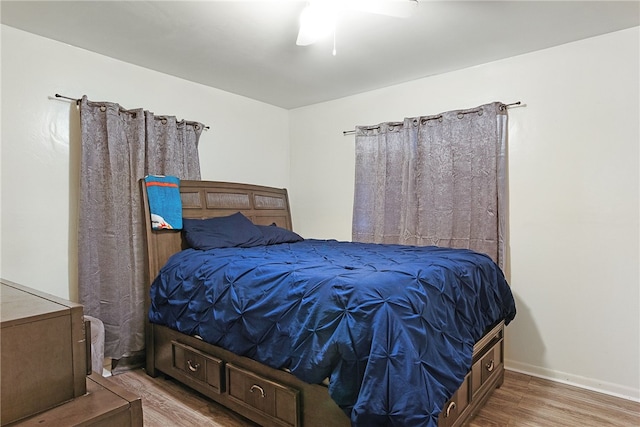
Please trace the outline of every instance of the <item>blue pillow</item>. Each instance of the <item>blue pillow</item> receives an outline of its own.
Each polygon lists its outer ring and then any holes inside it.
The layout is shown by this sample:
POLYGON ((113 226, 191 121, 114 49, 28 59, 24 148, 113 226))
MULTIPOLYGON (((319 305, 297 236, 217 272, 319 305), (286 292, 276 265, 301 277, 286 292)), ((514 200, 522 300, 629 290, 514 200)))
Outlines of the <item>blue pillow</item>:
POLYGON ((265 243, 263 243, 267 245, 283 243, 292 243, 304 240, 303 238, 294 232, 277 226, 274 224, 267 226, 258 225, 257 227, 259 228, 263 235, 265 243))
POLYGON ((204 219, 183 219, 183 230, 185 238, 190 247, 197 249, 205 250, 217 248, 236 247, 250 247, 264 244, 264 238, 261 230, 248 219, 239 212, 229 216, 204 219))

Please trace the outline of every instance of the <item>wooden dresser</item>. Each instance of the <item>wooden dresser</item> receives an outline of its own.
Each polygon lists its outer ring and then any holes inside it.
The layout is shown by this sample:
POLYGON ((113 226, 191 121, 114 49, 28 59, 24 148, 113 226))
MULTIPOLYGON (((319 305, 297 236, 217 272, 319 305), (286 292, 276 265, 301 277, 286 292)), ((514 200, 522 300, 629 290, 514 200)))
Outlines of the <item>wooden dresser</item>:
POLYGON ((140 399, 96 374, 88 376, 88 344, 82 306, 5 280, 0 282, 0 426, 29 425, 62 426, 66 425, 125 426, 142 425, 142 409, 140 399))
POLYGON ((92 373, 87 379, 87 393, 66 403, 14 423, 10 424, 11 427, 39 427, 43 426, 54 427, 67 426, 108 427, 143 426, 141 399, 97 373, 92 373))

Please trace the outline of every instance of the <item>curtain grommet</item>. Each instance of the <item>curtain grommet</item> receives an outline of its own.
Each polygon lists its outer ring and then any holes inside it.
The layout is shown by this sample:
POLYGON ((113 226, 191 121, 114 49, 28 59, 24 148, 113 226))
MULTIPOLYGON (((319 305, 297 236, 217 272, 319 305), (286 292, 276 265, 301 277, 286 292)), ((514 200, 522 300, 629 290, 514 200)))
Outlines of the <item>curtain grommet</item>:
POLYGON ((105 112, 106 110, 106 106, 102 105, 101 107, 100 105, 100 110, 101 112, 105 112))

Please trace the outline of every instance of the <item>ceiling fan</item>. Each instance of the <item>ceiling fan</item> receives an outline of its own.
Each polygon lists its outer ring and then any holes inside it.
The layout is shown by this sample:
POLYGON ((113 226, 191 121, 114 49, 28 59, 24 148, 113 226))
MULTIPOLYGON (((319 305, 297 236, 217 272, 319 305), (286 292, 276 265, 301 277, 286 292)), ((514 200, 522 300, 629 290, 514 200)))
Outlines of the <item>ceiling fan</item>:
POLYGON ((334 37, 334 48, 333 55, 336 56, 335 45, 335 29, 337 21, 345 12, 354 11, 404 18, 411 16, 418 4, 418 0, 310 0, 302 12, 300 18, 300 27, 296 43, 300 46, 307 46, 333 33, 334 37))

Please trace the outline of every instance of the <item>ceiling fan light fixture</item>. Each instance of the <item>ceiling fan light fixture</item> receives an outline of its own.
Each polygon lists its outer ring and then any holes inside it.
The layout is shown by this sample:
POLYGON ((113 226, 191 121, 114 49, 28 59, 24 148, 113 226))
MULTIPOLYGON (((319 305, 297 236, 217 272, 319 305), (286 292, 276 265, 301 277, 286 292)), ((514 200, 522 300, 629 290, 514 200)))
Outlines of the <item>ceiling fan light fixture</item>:
POLYGON ((300 28, 296 44, 300 46, 310 45, 320 39, 334 33, 339 11, 333 2, 320 3, 318 2, 311 2, 302 12, 300 16, 300 28))
POLYGON ((345 11, 357 11, 387 16, 407 18, 415 12, 419 0, 310 0, 300 15, 300 26, 296 42, 297 46, 306 46, 330 35, 334 34, 334 56, 335 54, 335 32, 337 21, 345 11))

